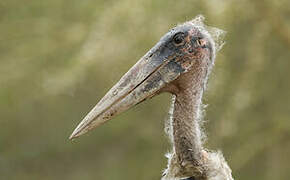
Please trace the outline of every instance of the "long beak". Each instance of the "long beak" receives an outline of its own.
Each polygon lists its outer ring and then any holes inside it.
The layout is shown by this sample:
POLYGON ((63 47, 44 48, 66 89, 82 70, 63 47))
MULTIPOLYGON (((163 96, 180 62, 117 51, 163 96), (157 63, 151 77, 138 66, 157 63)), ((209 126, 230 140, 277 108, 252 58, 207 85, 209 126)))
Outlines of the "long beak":
POLYGON ((178 77, 184 70, 174 59, 175 59, 173 54, 168 52, 160 52, 160 46, 163 46, 159 43, 153 48, 134 65, 120 80, 116 85, 112 87, 109 91, 100 101, 88 114, 81 122, 73 132, 69 139, 72 139, 78 137, 83 134, 96 127, 111 119, 118 114, 143 101, 153 96, 168 83, 172 81, 178 77))

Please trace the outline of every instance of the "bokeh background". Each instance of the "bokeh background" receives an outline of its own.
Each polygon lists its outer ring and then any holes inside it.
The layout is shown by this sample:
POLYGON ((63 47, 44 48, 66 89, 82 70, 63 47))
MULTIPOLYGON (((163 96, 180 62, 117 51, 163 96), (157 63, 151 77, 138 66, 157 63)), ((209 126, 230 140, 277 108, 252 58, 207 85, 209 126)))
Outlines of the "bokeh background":
POLYGON ((288 180, 290 175, 290 60, 290 0, 265 1, 241 0, 237 1, 229 0, 220 1, 216 0, 185 0, 181 1, 169 0, 105 0, 101 1, 91 0, 49 0, 45 1, 35 0, 24 1, 14 0, 1 0, 0 5, 0 180, 49 180, 53 179, 88 180, 94 179, 103 180, 151 180, 160 178, 162 170, 166 167, 167 161, 163 155, 171 149, 163 130, 170 103, 170 94, 163 94, 139 105, 115 118, 114 120, 73 142, 68 141, 69 135, 80 121, 114 83, 173 26, 193 18, 199 14, 204 14, 208 25, 218 27, 227 31, 226 44, 217 56, 216 64, 209 82, 209 87, 204 99, 204 104, 209 104, 207 108, 205 128, 208 136, 207 148, 222 150, 233 171, 234 179, 259 180, 288 180))

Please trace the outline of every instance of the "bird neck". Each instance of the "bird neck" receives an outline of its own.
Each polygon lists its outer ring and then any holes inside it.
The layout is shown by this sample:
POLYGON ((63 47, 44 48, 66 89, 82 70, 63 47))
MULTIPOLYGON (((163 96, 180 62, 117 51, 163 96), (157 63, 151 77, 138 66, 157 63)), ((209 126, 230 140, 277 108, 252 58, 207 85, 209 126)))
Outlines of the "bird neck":
POLYGON ((207 79, 208 73, 208 69, 207 64, 202 64, 202 62, 197 62, 193 70, 183 75, 178 81, 178 90, 175 94, 174 108, 173 111, 172 125, 174 150, 177 156, 177 159, 180 165, 185 167, 189 164, 200 164, 204 163, 199 161, 203 159, 202 156, 203 149, 202 144, 203 134, 200 126, 202 119, 202 114, 201 110, 202 102, 202 98, 204 89, 207 79))

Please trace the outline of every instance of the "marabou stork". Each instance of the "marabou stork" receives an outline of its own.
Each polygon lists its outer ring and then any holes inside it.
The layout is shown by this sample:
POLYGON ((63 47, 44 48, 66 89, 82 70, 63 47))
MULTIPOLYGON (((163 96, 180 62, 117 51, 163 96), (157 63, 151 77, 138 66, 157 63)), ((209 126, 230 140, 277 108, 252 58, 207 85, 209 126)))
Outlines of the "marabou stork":
POLYGON ((140 59, 100 101, 79 124, 70 137, 72 139, 77 137, 102 124, 111 119, 118 114, 145 100, 164 92, 170 92, 173 96, 173 102, 171 110, 172 117, 169 120, 169 126, 166 128, 173 147, 171 153, 167 155, 168 159, 168 166, 163 175, 162 180, 178 180, 182 179, 201 180, 233 180, 231 170, 220 152, 216 152, 210 151, 203 147, 203 134, 200 126, 201 120, 202 98, 210 72, 214 64, 215 56, 217 49, 217 45, 208 31, 208 27, 203 24, 203 17, 199 16, 191 21, 186 22, 173 28, 161 38, 159 42, 140 59))

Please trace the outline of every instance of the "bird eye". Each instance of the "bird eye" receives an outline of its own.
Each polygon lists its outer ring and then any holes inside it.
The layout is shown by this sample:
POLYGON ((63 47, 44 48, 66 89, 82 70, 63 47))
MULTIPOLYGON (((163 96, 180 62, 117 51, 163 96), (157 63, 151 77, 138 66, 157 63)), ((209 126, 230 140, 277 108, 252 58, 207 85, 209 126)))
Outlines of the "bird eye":
POLYGON ((174 44, 177 45, 182 45, 184 41, 184 34, 182 33, 177 33, 179 34, 175 34, 173 38, 174 44))

